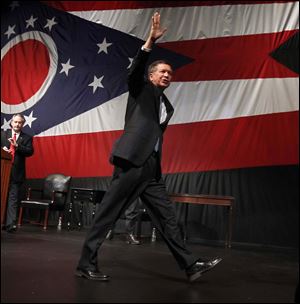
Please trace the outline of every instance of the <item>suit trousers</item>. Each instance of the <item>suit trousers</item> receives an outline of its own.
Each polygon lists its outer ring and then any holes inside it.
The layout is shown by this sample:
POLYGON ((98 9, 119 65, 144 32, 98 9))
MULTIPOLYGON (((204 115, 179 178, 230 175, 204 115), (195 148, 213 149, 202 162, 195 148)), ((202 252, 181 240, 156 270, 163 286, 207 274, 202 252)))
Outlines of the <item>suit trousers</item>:
POLYGON ((160 160, 157 153, 153 153, 148 159, 142 167, 135 167, 127 163, 120 161, 120 165, 116 165, 111 183, 95 215, 92 225, 87 234, 83 247, 78 267, 84 269, 94 271, 98 270, 97 256, 98 250, 103 242, 109 230, 113 228, 115 223, 120 216, 129 205, 140 196, 151 219, 153 224, 160 233, 181 269, 185 269, 193 264, 199 259, 190 252, 185 246, 177 223, 174 204, 169 200, 164 182, 160 176, 160 160))
POLYGON ((7 203, 6 220, 6 226, 15 225, 16 225, 17 217, 18 205, 20 189, 21 189, 22 183, 14 182, 11 181, 9 186, 8 199, 7 203))
POLYGON ((139 215, 139 211, 141 207, 140 199, 137 199, 126 209, 124 213, 125 217, 125 225, 126 233, 130 234, 133 233, 134 233, 135 227, 137 223, 139 215))

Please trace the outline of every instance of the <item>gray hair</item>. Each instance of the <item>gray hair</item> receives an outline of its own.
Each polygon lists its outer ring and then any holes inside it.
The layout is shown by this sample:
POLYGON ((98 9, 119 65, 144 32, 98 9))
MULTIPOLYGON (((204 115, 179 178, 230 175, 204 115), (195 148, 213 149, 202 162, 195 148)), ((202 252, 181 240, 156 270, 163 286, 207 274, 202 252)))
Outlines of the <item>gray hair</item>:
POLYGON ((172 69, 172 65, 168 62, 165 60, 157 60, 155 61, 149 65, 148 70, 148 78, 150 74, 154 72, 159 64, 166 64, 170 66, 172 69))
POLYGON ((12 121, 15 117, 19 117, 23 120, 23 124, 26 120, 23 114, 19 113, 15 114, 14 114, 12 118, 12 121))

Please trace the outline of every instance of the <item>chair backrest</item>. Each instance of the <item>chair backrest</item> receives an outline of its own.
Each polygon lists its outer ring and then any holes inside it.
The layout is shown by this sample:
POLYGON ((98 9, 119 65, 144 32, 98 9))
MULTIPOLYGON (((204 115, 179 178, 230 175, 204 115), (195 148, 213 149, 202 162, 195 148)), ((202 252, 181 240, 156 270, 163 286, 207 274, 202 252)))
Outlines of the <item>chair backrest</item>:
MULTIPOLYGON (((43 194, 43 198, 46 199, 51 199, 52 197, 52 192, 55 191, 64 191, 68 192, 70 186, 71 176, 66 176, 62 174, 51 174, 46 177, 44 183, 43 194)), ((55 198, 55 204, 62 205, 64 204, 66 200, 66 196, 62 194, 56 194, 55 198)))

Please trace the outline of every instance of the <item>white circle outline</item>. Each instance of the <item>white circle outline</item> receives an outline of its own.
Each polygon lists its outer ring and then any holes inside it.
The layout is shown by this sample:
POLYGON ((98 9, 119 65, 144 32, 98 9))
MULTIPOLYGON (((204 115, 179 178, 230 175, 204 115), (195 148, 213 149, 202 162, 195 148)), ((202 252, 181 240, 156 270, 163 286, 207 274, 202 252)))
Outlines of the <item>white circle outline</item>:
POLYGON ((37 40, 43 43, 47 47, 49 55, 50 60, 50 64, 47 76, 45 80, 37 92, 27 100, 17 105, 9 105, 1 100, 1 112, 6 114, 10 114, 19 113, 29 109, 39 101, 44 95, 51 84, 56 73, 57 67, 58 58, 57 49, 54 41, 48 34, 38 31, 32 31, 21 34, 15 37, 6 44, 1 50, 1 60, 11 48, 19 43, 30 39, 37 40))

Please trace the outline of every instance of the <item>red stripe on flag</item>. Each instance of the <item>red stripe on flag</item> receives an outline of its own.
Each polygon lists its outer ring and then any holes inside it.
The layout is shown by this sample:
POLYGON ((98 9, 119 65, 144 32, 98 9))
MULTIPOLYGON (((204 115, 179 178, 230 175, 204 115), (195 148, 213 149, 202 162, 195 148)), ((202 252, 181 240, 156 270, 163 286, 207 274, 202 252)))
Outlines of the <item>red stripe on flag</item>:
POLYGON ((110 176, 112 172, 112 167, 109 163, 109 155, 113 142, 120 136, 121 132, 116 131, 112 132, 88 133, 83 134, 42 137, 34 137, 34 144, 35 154, 27 160, 27 166, 28 178, 42 178, 50 174, 58 172, 77 177, 110 176))
POLYGON ((238 79, 271 78, 275 78, 298 77, 299 75, 276 61, 269 54, 296 33, 299 30, 293 30, 276 33, 228 37, 183 41, 161 43, 157 45, 189 57, 193 58, 195 61, 178 69, 174 75, 173 81, 219 80, 238 79))
MULTIPOLYGON (((261 166, 299 164, 299 112, 293 112, 211 121, 168 126, 165 136, 163 159, 163 173, 169 173, 204 171, 261 166)), ((28 178, 42 178, 49 174, 59 172, 76 177, 111 176, 113 167, 108 163, 109 156, 113 142, 119 137, 122 131, 94 133, 47 137, 34 137, 35 155, 27 159, 28 178)))
POLYGON ((183 172, 206 171, 239 168, 263 166, 286 165, 299 163, 299 111, 291 112, 247 117, 194 123, 182 125, 175 125, 169 126, 166 132, 164 144, 163 165, 163 172, 168 173, 183 172))
POLYGON ((200 6, 209 6, 232 5, 238 5, 240 4, 245 5, 268 4, 277 3, 296 2, 294 1, 162 1, 159 2, 155 1, 41 1, 48 5, 61 10, 68 11, 77 11, 100 10, 129 9, 149 8, 170 7, 177 7, 200 6))

